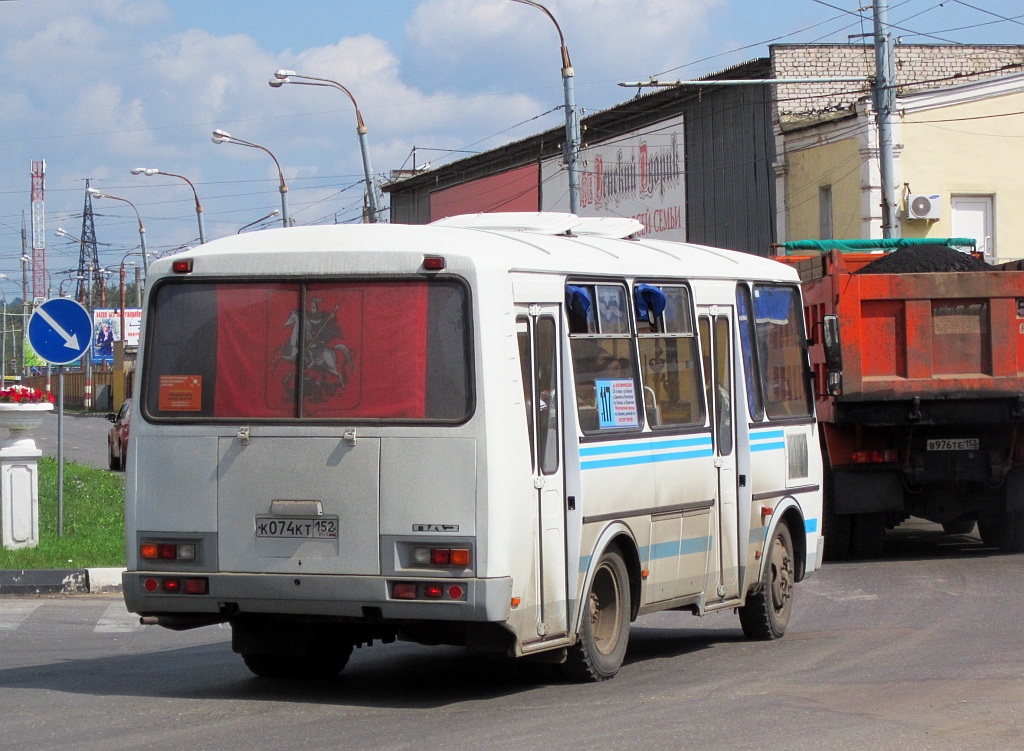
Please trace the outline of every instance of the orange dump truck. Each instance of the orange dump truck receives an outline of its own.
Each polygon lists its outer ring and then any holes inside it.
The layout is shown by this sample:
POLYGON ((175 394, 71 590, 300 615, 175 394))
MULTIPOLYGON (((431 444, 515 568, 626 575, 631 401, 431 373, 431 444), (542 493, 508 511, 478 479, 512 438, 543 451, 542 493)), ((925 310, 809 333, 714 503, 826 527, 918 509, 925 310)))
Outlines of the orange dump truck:
POLYGON ((1024 551, 1024 273, 1018 263, 993 268, 950 247, 955 241, 872 241, 878 249, 871 252, 859 241, 785 243, 779 260, 796 267, 801 274, 807 329, 815 345, 810 348, 825 472, 825 556, 830 559, 875 557, 883 551, 885 532, 913 515, 938 523, 950 534, 970 533, 976 523, 983 542, 1010 552, 1024 551), (922 271, 943 254, 977 263, 984 270, 922 271))

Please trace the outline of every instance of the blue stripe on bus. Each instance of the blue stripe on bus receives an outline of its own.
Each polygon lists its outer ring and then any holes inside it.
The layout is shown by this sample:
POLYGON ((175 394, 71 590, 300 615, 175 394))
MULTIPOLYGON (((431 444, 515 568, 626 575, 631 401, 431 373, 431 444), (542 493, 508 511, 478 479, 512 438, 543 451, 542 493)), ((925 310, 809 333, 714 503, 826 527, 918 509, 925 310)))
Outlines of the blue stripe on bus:
POLYGON ((581 457, 627 453, 650 450, 698 447, 712 447, 711 436, 699 436, 693 438, 669 440, 636 441, 625 444, 613 445, 581 446, 580 451, 581 457))
POLYGON ((784 431, 780 429, 778 430, 751 430, 750 432, 751 440, 766 439, 778 439, 784 437, 784 431))
POLYGON ((755 443, 751 442, 750 449, 751 454, 752 453, 773 450, 781 450, 785 448, 785 442, 763 443, 755 443))
POLYGON ((812 533, 817 531, 818 527, 818 519, 805 519, 805 531, 808 533, 812 533))
POLYGON ((654 560, 698 553, 704 553, 711 549, 713 539, 709 536, 693 538, 654 544, 640 549, 640 555, 642 560, 654 560))
POLYGON ((752 528, 750 531, 748 540, 749 544, 758 544, 764 541, 767 529, 764 527, 759 527, 757 528, 752 528))
POLYGON ((657 463, 713 456, 713 449, 709 448, 662 454, 645 454, 590 461, 581 461, 581 470, 628 466, 640 464, 657 463))

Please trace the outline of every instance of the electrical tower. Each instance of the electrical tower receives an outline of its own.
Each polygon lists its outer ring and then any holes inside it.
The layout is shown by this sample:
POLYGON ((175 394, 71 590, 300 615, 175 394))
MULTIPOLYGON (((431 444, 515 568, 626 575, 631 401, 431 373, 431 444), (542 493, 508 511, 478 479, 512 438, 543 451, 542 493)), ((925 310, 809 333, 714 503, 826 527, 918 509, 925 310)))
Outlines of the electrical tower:
POLYGON ((89 309, 93 309, 92 300, 88 299, 91 291, 95 289, 94 283, 99 267, 98 252, 91 198, 89 191, 90 182, 87 178, 82 227, 80 235, 81 242, 76 299, 89 309))
POLYGON ((45 248, 45 223, 44 194, 45 160, 31 161, 31 179, 32 239, 33 290, 34 298, 47 298, 45 248))

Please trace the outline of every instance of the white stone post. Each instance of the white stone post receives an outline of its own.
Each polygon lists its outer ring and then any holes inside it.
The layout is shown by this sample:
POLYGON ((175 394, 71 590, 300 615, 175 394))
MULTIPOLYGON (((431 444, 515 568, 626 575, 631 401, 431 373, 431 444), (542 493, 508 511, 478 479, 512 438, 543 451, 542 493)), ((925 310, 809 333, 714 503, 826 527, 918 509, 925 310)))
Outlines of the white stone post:
POLYGON ((9 428, 10 437, 0 444, 0 519, 3 548, 11 550, 36 547, 39 542, 38 491, 38 459, 42 453, 36 446, 34 440, 25 434, 28 430, 41 424, 45 412, 52 409, 52 404, 46 403, 16 405, 6 403, 0 405, 0 427, 9 428))

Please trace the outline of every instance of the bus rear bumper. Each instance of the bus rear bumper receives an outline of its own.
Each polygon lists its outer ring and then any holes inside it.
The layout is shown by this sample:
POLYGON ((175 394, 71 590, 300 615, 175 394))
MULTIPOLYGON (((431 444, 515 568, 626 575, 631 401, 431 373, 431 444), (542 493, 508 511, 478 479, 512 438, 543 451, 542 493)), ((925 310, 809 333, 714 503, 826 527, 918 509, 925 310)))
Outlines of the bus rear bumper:
POLYGON ((198 620, 215 621, 201 616, 221 614, 224 620, 242 614, 271 614, 351 618, 361 621, 383 621, 433 620, 475 622, 503 622, 508 620, 511 607, 512 580, 508 577, 434 580, 372 576, 264 574, 148 572, 128 571, 121 576, 127 610, 145 616, 183 616, 194 613, 198 620), (207 579, 209 594, 185 594, 180 585, 187 579, 207 579), (415 584, 416 599, 395 599, 395 584, 415 584), (441 586, 441 597, 426 597, 427 585, 441 586), (178 579, 179 587, 165 592, 164 581, 178 579))

